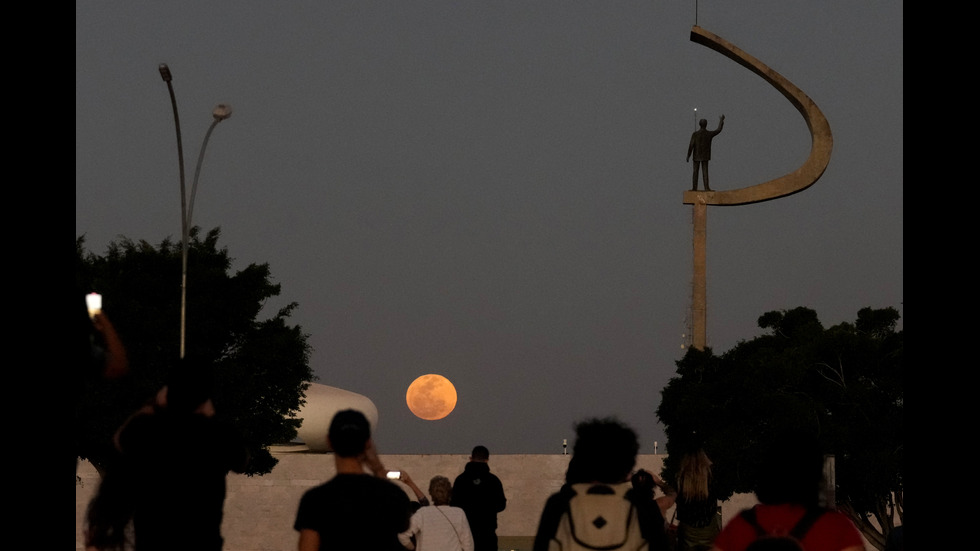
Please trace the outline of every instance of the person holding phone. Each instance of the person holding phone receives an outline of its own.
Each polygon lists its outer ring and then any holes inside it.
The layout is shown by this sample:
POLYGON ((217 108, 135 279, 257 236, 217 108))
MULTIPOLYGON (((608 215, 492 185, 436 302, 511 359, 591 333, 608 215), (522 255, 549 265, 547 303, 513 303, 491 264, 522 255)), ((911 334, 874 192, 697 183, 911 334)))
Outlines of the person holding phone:
POLYGON ((212 398, 216 383, 211 362, 187 355, 170 368, 166 384, 142 407, 131 415, 115 433, 113 440, 117 453, 108 467, 86 512, 86 548, 91 551, 127 548, 131 528, 133 549, 144 551, 180 549, 190 551, 221 551, 224 541, 221 531, 226 493, 226 477, 230 472, 243 473, 248 465, 249 453, 244 437, 231 421, 217 414, 212 398))
POLYGON ((416 501, 411 503, 413 515, 418 508, 430 505, 430 503, 428 499, 406 471, 395 471, 391 470, 387 472, 387 478, 394 480, 398 480, 406 484, 412 490, 416 497, 416 501))
POLYGON ((408 495, 387 477, 387 471, 379 460, 367 418, 359 410, 347 409, 335 414, 328 430, 327 441, 334 454, 336 475, 328 481, 305 492, 300 501, 293 529, 299 532, 298 551, 319 551, 329 549, 369 549, 381 551, 404 551, 397 535, 410 527, 410 511, 408 495))
MULTIPOLYGON (((94 293, 84 293, 80 284, 76 282, 76 334, 76 351, 74 411, 74 433, 75 473, 78 473, 79 457, 85 453, 86 443, 85 431, 91 420, 92 412, 85 395, 87 385, 97 380, 112 381, 121 379, 129 373, 129 361, 127 351, 122 339, 112 323, 101 307, 101 295, 94 293), (98 304, 89 305, 90 297, 98 299, 98 304)), ((77 259, 76 270, 79 271, 77 259)))

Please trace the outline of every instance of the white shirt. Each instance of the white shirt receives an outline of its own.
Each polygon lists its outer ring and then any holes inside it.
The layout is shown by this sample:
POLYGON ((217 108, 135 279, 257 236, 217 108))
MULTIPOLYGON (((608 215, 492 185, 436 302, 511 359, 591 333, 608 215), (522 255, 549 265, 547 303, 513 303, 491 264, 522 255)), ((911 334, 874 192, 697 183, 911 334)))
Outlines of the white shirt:
POLYGON ((464 512, 461 508, 445 505, 421 507, 411 518, 411 524, 409 529, 398 536, 402 544, 408 549, 414 549, 418 551, 474 551, 474 544, 469 525, 464 512), (416 544, 413 548, 410 538, 414 535, 416 539, 416 544))

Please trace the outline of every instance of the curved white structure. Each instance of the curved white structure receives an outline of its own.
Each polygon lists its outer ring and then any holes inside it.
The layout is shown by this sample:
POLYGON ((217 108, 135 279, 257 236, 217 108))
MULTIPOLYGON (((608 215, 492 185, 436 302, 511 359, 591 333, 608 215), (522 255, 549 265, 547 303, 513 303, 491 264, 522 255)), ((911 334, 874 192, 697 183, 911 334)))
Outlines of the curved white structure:
POLYGON ((829 163, 833 147, 833 139, 829 123, 823 113, 805 93, 790 81, 760 61, 721 37, 695 25, 690 33, 690 40, 710 48, 724 55, 763 78, 787 98, 803 117, 811 134, 811 151, 806 161, 793 172, 772 180, 738 189, 722 191, 685 191, 683 197, 684 204, 739 205, 771 200, 799 192, 814 184, 822 175, 829 163))
POLYGON ((302 441, 311 452, 326 453, 331 451, 326 438, 330 423, 334 415, 339 411, 346 409, 355 409, 361 411, 367 418, 374 433, 378 420, 378 410, 374 403, 367 397, 359 394, 338 388, 316 383, 311 383, 305 394, 305 403, 294 417, 302 419, 302 423, 298 430, 298 439, 302 441))

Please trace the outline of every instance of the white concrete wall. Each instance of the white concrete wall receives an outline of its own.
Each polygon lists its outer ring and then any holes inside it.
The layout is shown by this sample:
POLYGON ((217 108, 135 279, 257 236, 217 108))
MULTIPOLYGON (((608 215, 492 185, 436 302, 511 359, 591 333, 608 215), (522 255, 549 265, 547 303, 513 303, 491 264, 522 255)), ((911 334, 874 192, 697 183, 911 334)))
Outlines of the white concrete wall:
MULTIPOLYGON (((222 530, 226 551, 292 551, 296 549, 297 534, 292 527, 300 497, 306 490, 331 478, 334 473, 333 456, 328 454, 276 453, 279 463, 268 475, 251 477, 233 474, 228 477, 228 486, 222 530)), ((489 464, 492 472, 501 478, 508 501, 506 510, 498 516, 498 533, 502 544, 515 549, 529 549, 545 500, 561 487, 570 455, 491 455, 489 464)), ((381 459, 388 469, 407 471, 422 491, 427 494, 429 480, 437 474, 453 479, 463 470, 469 455, 456 455, 382 455, 381 459)), ((83 549, 81 531, 85 508, 99 481, 98 474, 88 462, 82 462, 78 469, 79 480, 76 484, 76 549, 83 549)), ((741 509, 756 504, 753 494, 735 496, 723 504, 723 518, 725 522, 741 509)), ((659 473, 666 455, 640 455, 636 467, 659 473)), ((399 483, 413 500, 415 496, 408 487, 399 483)))

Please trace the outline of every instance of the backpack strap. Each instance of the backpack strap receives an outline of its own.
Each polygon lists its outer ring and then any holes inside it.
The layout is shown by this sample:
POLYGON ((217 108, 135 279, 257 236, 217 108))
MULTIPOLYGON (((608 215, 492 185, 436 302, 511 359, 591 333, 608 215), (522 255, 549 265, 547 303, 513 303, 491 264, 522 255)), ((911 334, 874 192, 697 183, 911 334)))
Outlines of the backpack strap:
POLYGON ((740 514, 746 522, 756 530, 757 536, 763 536, 768 534, 759 524, 756 517, 756 509, 753 507, 748 509, 743 510, 740 514))
MULTIPOLYGON (((819 507, 807 509, 803 516, 789 533, 792 537, 800 541, 815 523, 826 511, 826 509, 819 507)), ((756 510, 753 506, 752 508, 741 511, 740 515, 756 530, 757 536, 767 535, 767 533, 757 521, 756 510)))
POLYGON ((803 516, 794 527, 789 534, 799 541, 801 541, 805 535, 815 523, 826 511, 826 509, 819 507, 807 509, 803 516))

